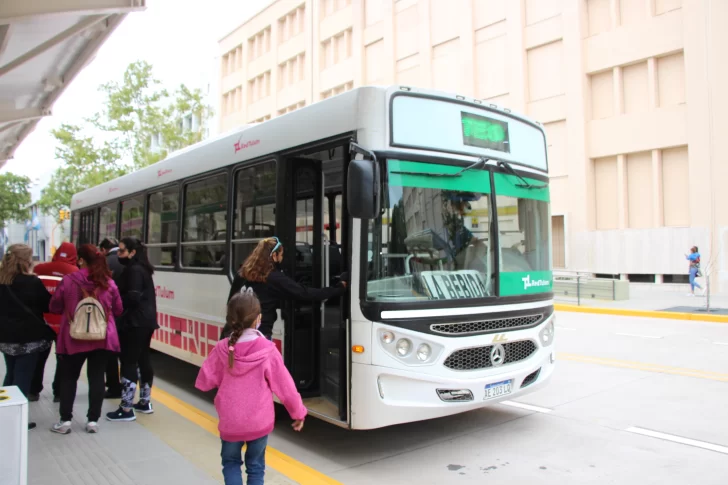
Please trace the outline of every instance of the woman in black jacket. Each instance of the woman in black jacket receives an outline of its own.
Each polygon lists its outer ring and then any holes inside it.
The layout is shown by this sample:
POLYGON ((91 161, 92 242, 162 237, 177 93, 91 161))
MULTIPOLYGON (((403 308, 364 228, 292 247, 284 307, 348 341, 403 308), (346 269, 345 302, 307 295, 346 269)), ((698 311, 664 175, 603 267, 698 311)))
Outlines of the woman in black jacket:
MULTIPOLYGON (((274 323, 277 317, 276 309, 280 306, 281 300, 293 300, 319 302, 335 297, 344 295, 346 291, 346 282, 342 280, 339 286, 318 289, 305 287, 287 276, 278 268, 283 259, 283 247, 277 237, 261 240, 248 258, 244 262, 234 280, 229 294, 228 301, 238 292, 252 290, 260 300, 262 317, 259 331, 270 340, 274 323)), ((228 337, 229 331, 227 324, 224 329, 222 338, 228 337)))
MULTIPOLYGON (((44 321, 43 314, 48 312, 51 296, 39 278, 32 273, 32 248, 23 244, 16 244, 9 247, 0 264, 0 350, 4 355, 6 370, 3 386, 17 386, 25 396, 29 395, 32 380, 40 353, 49 349, 55 337, 55 333, 44 321)), ((29 429, 33 429, 36 423, 29 423, 29 429)))
POLYGON ((151 341, 154 331, 158 328, 156 310, 156 298, 152 276, 155 270, 148 260, 146 247, 137 238, 123 238, 119 244, 118 255, 119 261, 125 268, 119 281, 119 288, 124 310, 117 323, 121 347, 121 370, 122 398, 119 410, 106 414, 109 421, 132 421, 136 419, 135 410, 147 414, 153 413, 151 402, 151 389, 153 381, 153 372, 150 356, 151 341), (133 404, 138 374, 140 378, 140 399, 137 404, 133 404))

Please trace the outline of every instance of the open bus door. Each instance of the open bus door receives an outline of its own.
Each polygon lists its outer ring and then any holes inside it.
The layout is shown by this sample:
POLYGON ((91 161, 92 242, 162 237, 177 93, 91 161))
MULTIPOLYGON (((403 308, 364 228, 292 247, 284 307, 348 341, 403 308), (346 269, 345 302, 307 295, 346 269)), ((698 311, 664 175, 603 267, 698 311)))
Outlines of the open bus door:
MULTIPOLYGON (((299 302, 285 302, 283 312, 285 331, 284 359, 309 411, 338 425, 345 425, 348 421, 348 342, 346 298, 332 298, 325 303, 299 302)), ((298 158, 294 157, 285 158, 286 182, 284 211, 278 219, 284 244, 284 264, 286 272, 300 283, 308 287, 321 288, 334 283, 333 277, 348 269, 343 241, 332 240, 332 234, 342 234, 346 231, 331 231, 341 226, 336 216, 342 214, 342 194, 327 194, 324 173, 339 161, 323 161, 310 158, 298 158), (330 271, 339 271, 333 276, 330 271)), ((341 160, 341 172, 345 162, 341 160)))

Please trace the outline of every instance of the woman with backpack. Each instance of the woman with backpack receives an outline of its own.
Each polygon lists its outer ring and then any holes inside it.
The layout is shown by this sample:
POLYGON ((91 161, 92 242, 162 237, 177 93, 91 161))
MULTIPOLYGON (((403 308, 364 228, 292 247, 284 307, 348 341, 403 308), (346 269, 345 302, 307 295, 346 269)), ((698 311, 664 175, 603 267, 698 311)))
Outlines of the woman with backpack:
MULTIPOLYGON (((4 255, 0 264, 0 351, 4 356, 6 371, 3 386, 17 386, 26 397, 30 394, 31 384, 40 353, 50 349, 56 333, 44 322, 43 314, 48 312, 51 296, 39 278, 32 273, 32 248, 23 244, 14 244, 9 247, 4 255)), ((36 428, 36 423, 28 423, 28 429, 36 428)))
POLYGON ((101 414, 105 389, 105 372, 107 360, 110 354, 119 351, 119 340, 114 319, 122 314, 122 304, 118 289, 112 279, 105 257, 94 245, 86 244, 78 249, 78 263, 81 271, 65 276, 57 287, 50 304, 50 312, 61 315, 61 324, 56 345, 60 369, 60 421, 52 426, 51 431, 61 434, 71 433, 73 407, 76 395, 78 380, 84 363, 86 363, 89 392, 88 422, 85 429, 89 433, 98 433, 98 421, 101 414))
POLYGON ((125 268, 119 280, 121 297, 125 311, 119 321, 119 334, 121 346, 121 373, 122 395, 121 403, 118 409, 105 415, 108 421, 132 421, 136 419, 135 410, 148 415, 153 413, 151 401, 151 390, 154 377, 150 354, 152 336, 157 328, 156 296, 153 279, 154 268, 149 261, 146 246, 136 238, 124 238, 119 242, 118 257, 119 261, 125 268), (140 382, 140 398, 138 404, 133 404, 138 378, 140 382))
POLYGON ((219 431, 222 442, 221 452, 224 481, 225 485, 243 485, 241 467, 243 463, 242 448, 246 445, 244 460, 248 485, 263 485, 265 470, 265 453, 268 436, 274 429, 275 415, 272 393, 277 396, 294 420, 292 426, 295 431, 301 431, 307 411, 280 354, 272 342, 268 341, 258 329, 261 324, 261 305, 252 291, 234 295, 228 303, 226 321, 231 330, 231 337, 220 341, 206 359, 198 375, 195 386, 202 391, 218 390, 215 400, 215 406, 219 416, 219 431))

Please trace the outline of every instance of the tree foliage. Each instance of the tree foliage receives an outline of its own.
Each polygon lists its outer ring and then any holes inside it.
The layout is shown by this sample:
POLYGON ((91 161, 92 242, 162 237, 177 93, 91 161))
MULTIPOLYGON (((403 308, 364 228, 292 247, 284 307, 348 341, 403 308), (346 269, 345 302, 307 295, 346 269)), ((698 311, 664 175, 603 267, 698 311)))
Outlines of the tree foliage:
POLYGON ((43 209, 58 214, 60 209, 69 207, 73 194, 110 180, 131 171, 143 168, 166 158, 169 153, 202 140, 204 123, 212 114, 210 108, 204 104, 202 93, 197 89, 193 90, 182 84, 172 94, 154 77, 152 66, 144 61, 137 61, 129 65, 120 81, 109 81, 98 88, 104 95, 103 109, 86 120, 83 125, 63 125, 52 132, 57 141, 56 156, 63 163, 55 173, 49 185, 43 192, 40 204, 43 209), (198 121, 193 128, 184 122, 190 117, 198 121), (152 138, 161 143, 153 147, 152 138))
POLYGON ((92 136, 84 135, 83 130, 80 126, 64 124, 51 132, 58 142, 55 151, 56 158, 62 161, 62 165, 55 171, 48 186, 43 190, 39 205, 43 212, 59 216, 61 209, 66 209, 70 207, 72 196, 76 193, 127 173, 130 167, 122 161, 122 150, 119 143, 115 140, 97 143, 92 136))
POLYGON ((6 226, 8 222, 13 220, 20 221, 27 219, 28 215, 27 207, 31 202, 31 196, 30 191, 31 179, 27 177, 14 174, 9 172, 0 174, 0 229, 6 226))

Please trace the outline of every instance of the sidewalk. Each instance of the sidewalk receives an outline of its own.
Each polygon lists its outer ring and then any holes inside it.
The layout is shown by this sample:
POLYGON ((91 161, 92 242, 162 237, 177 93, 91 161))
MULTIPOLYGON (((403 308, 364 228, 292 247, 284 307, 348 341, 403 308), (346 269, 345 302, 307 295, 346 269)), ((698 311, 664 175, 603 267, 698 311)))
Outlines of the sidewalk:
MULTIPOLYGON (((630 283, 630 299, 621 301, 599 300, 581 298, 580 306, 649 311, 677 311, 687 313, 705 311, 707 298, 703 296, 688 296, 690 286, 686 285, 630 283)), ((710 314, 728 314, 728 295, 724 294, 719 295, 711 294, 710 299, 711 310, 718 310, 710 314)), ((555 295, 556 303, 577 304, 577 299, 566 297, 562 295, 555 295)))
MULTIPOLYGON (((171 410, 153 400, 155 411, 154 415, 138 415, 135 423, 111 423, 102 418, 98 435, 87 434, 84 429, 88 398, 85 376, 80 379, 74 408, 73 431, 68 435, 59 435, 48 431, 52 424, 58 420, 58 404, 53 403, 50 389, 56 360, 50 356, 45 374, 46 385, 39 402, 30 403, 29 418, 39 426, 29 433, 28 468, 28 485, 216 485, 222 483, 219 439, 171 410)), ((272 485, 296 485, 292 481, 268 466, 265 482, 272 485)), ((105 400, 103 413, 117 409, 118 400, 105 400)), ((4 362, 0 361, 0 377, 5 375, 4 362)))

